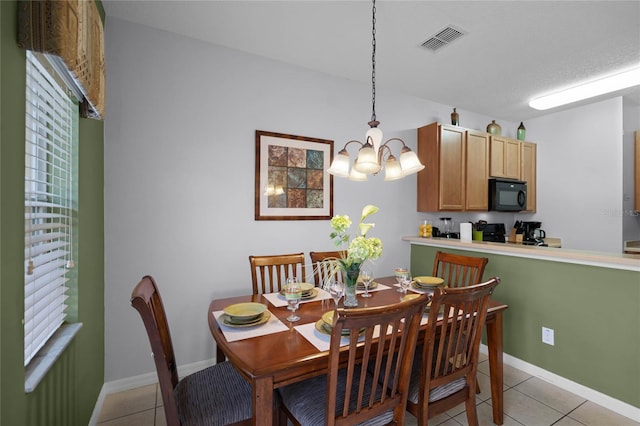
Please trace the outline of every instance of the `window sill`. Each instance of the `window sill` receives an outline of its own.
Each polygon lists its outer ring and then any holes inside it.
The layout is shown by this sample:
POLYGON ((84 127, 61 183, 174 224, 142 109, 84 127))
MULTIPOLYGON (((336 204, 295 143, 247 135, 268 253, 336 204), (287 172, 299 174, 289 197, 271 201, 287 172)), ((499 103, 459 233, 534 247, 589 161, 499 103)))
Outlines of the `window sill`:
POLYGON ((69 345, 82 326, 82 323, 63 324, 29 363, 25 369, 25 393, 33 392, 37 386, 59 358, 64 351, 69 345))

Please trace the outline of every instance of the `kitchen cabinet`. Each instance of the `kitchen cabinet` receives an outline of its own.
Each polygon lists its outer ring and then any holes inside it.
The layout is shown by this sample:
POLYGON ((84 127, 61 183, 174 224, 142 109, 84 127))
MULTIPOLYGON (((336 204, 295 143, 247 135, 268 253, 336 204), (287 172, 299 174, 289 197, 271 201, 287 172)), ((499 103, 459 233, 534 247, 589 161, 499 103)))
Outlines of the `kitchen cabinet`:
POLYGON ((527 201, 526 212, 536 212, 536 200, 537 196, 536 191, 536 185, 537 179, 536 170, 537 146, 535 143, 527 142, 521 142, 520 146, 521 156, 520 175, 519 179, 523 181, 527 182, 527 201))
POLYGON ((418 157, 425 167, 417 176, 417 209, 422 212, 478 210, 483 211, 488 210, 489 135, 483 132, 465 129, 461 127, 436 123, 432 123, 418 129, 418 157))
POLYGON ((520 147, 521 143, 519 140, 508 138, 501 136, 492 135, 490 138, 490 176, 504 178, 520 179, 521 153, 520 147))

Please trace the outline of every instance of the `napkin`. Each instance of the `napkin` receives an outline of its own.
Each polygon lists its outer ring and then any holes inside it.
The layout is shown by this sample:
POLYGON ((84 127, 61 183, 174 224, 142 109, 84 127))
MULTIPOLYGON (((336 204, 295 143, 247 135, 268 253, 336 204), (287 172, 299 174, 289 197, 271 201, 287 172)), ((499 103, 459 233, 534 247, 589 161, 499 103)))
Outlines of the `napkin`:
POLYGON ((232 342, 259 336, 276 333, 289 330, 289 327, 280 321, 276 316, 272 314, 268 321, 263 324, 247 327, 231 327, 223 323, 219 318, 224 312, 223 310, 212 312, 218 323, 227 341, 232 342))
MULTIPOLYGON (((275 307, 283 307, 288 305, 288 304, 284 296, 277 292, 275 293, 268 293, 262 295, 275 307)), ((316 297, 310 299, 304 300, 300 299, 300 304, 322 300, 331 299, 331 295, 326 291, 318 287, 313 287, 317 290, 318 294, 316 297)))

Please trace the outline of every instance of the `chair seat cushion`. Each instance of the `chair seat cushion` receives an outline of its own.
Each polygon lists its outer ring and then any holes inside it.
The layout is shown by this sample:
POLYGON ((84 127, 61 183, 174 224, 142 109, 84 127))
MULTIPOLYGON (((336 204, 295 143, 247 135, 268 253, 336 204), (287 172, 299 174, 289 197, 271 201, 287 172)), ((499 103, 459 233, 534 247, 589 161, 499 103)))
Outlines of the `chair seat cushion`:
MULTIPOLYGON (((444 398, 464 388, 466 383, 466 378, 462 377, 446 384, 432 389, 429 395, 429 402, 434 402, 444 398)), ((418 403, 420 388, 420 378, 422 366, 422 356, 416 356, 413 363, 408 394, 408 400, 416 404, 418 403)))
POLYGON ((175 394, 181 425, 213 426, 218 425, 225 425, 252 418, 252 399, 251 386, 235 369, 229 362, 224 361, 187 376, 180 380, 175 389, 175 394))
MULTIPOLYGON (((283 404, 300 423, 305 426, 321 425, 325 425, 325 412, 327 376, 323 375, 300 382, 289 385, 279 389, 280 396, 283 404)), ((391 410, 383 414, 360 424, 370 426, 385 425, 393 420, 393 411, 391 410)), ((337 393, 336 404, 336 416, 341 412, 344 402, 344 391, 337 393)), ((346 378, 343 369, 338 373, 338 389, 344 389, 346 378)), ((355 407, 357 395, 357 389, 353 389, 350 407, 355 407)), ((354 374, 353 382, 357 384, 359 378, 359 374, 354 374)), ((370 393, 365 392, 364 400, 369 399, 370 393)), ((378 398, 381 392, 381 387, 378 387, 378 398)), ((371 376, 367 374, 368 380, 373 380, 371 376)))

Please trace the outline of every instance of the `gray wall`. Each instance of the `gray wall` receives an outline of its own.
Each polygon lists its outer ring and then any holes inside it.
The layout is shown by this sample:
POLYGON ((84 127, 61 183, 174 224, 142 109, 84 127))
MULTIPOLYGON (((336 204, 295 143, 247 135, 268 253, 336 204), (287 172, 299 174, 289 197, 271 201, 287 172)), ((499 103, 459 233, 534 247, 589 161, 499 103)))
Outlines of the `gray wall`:
MULTIPOLYGON (((371 87, 122 21, 110 19, 106 20, 107 98, 108 117, 105 122, 105 382, 154 372, 142 323, 128 303, 132 287, 146 273, 157 278, 171 325, 178 364, 184 365, 214 358, 214 349, 205 318, 209 300, 250 292, 249 255, 332 249, 329 221, 254 221, 254 167, 255 129, 335 140, 334 153, 350 139, 363 139, 370 116, 371 87)), ((416 177, 386 183, 380 175, 363 184, 335 178, 334 214, 350 214, 356 221, 364 204, 376 204, 381 210, 372 218, 377 227, 370 233, 382 239, 385 251, 374 267, 379 275, 388 275, 396 263, 409 264, 410 246, 399 238, 404 235, 415 235, 419 219, 426 216, 416 212, 416 177)), ((390 92, 377 87, 376 111, 386 138, 401 137, 415 150, 416 128, 434 121, 448 122, 452 107, 390 92)), ((463 127, 483 129, 493 118, 458 109, 463 127)), ((518 123, 499 121, 506 136, 513 136, 518 123)), ((485 214, 511 226, 514 215, 485 214)), ((539 127, 532 126, 527 138, 537 142, 539 127)), ((544 173, 564 176, 564 171, 544 169, 544 173)), ((598 170, 610 180, 620 179, 618 175, 608 177, 609 169, 598 170)), ((471 220, 475 216, 460 214, 460 219, 471 220)), ((619 236, 609 235, 603 238, 619 241, 619 236)))
POLYGON ((623 179, 622 166, 622 97, 609 100, 538 118, 528 122, 526 127, 536 134, 538 171, 538 211, 531 219, 542 221, 548 235, 560 236, 565 248, 617 252, 621 252, 623 179))

